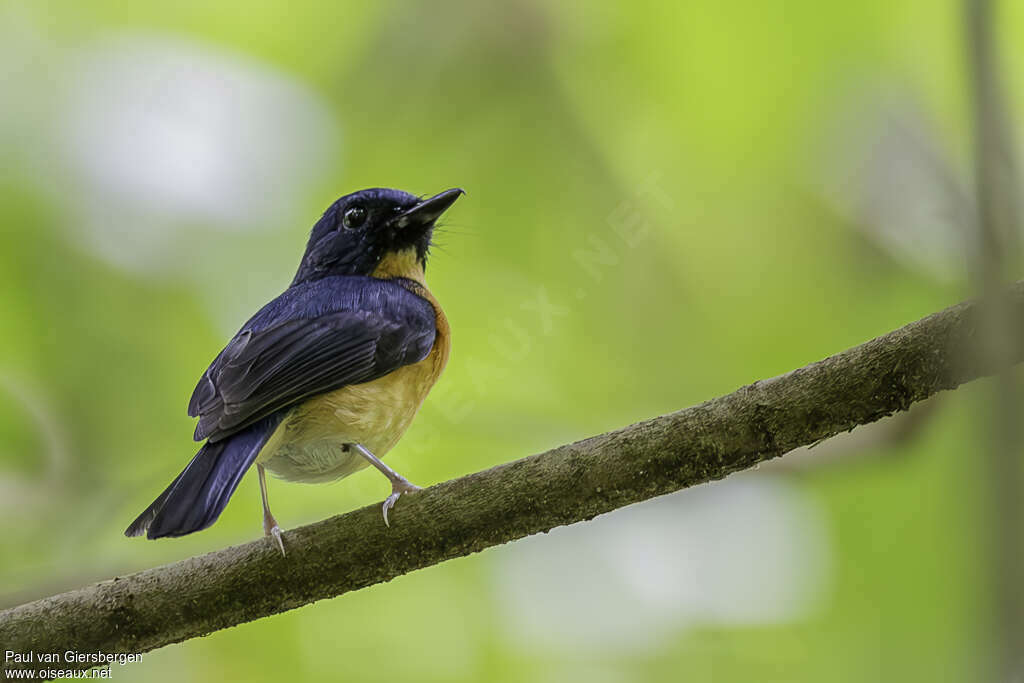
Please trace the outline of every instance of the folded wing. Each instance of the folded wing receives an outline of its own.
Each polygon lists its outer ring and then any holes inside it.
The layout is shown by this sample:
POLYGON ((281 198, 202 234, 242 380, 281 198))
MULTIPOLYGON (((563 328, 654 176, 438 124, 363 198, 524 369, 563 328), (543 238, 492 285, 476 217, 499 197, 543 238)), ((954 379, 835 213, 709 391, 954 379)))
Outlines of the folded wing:
POLYGON ((243 326, 202 376, 189 403, 189 414, 199 419, 194 438, 218 441, 267 416, 307 398, 348 385, 372 381, 400 367, 424 359, 433 345, 436 333, 435 313, 429 302, 405 288, 400 280, 382 280, 366 277, 332 277, 293 287, 263 308, 243 326))

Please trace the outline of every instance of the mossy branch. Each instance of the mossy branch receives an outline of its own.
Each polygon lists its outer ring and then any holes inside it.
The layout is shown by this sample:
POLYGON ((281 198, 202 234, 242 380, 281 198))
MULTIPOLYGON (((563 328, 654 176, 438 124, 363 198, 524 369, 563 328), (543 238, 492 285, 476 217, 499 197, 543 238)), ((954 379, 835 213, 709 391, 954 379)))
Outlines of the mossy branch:
MULTIPOLYGON (((82 651, 116 653, 143 652, 380 583, 409 572, 556 527, 586 520, 621 507, 718 478, 908 408, 911 404, 1000 369, 973 352, 979 324, 979 305, 966 301, 826 359, 695 406, 441 484, 402 498, 387 529, 377 504, 285 533, 287 557, 263 539, 35 601, 0 613, 0 650, 47 652, 82 651)), ((1024 322, 1024 281, 1005 292, 1015 329, 1024 322)), ((1012 363, 1022 361, 1024 344, 1016 344, 1012 363)))

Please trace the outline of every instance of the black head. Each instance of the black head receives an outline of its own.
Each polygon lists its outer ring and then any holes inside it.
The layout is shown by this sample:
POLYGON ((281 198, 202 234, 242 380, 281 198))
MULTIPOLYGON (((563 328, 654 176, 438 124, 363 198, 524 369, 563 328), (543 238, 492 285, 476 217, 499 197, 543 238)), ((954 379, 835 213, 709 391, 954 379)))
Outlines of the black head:
POLYGON ((464 192, 460 189, 451 189, 425 200, 398 190, 375 188, 360 191, 342 197, 332 204, 314 226, 293 284, 333 275, 370 275, 388 252, 412 251, 424 268, 436 219, 464 192))

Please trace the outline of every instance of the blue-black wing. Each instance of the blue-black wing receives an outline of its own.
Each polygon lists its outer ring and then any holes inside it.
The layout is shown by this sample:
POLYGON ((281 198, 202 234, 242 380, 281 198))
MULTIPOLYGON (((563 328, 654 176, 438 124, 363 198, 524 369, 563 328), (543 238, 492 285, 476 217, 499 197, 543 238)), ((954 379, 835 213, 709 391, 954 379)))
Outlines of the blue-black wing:
POLYGON ((194 439, 218 441, 269 415, 309 397, 348 385, 371 381, 405 365, 414 363, 428 356, 437 332, 433 305, 404 286, 401 281, 352 276, 327 278, 294 286, 260 310, 238 332, 201 377, 189 403, 189 416, 199 417, 194 439))

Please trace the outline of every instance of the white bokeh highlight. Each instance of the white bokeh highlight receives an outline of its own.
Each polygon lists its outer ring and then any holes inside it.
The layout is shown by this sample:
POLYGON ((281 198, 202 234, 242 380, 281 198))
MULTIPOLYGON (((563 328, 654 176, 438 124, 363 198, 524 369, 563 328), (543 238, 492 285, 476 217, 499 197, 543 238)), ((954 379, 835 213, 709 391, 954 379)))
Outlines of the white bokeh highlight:
POLYGON ((704 625, 730 626, 763 625, 798 619, 819 603, 829 584, 830 548, 821 510, 798 487, 779 478, 747 474, 628 507, 587 523, 558 529, 517 543, 514 550, 500 554, 496 569, 497 591, 511 637, 528 651, 575 652, 585 655, 615 655, 656 649, 689 628, 704 625))
POLYGON ((850 91, 837 105, 838 113, 827 120, 819 146, 820 161, 812 169, 812 183, 832 207, 868 239, 901 265, 943 281, 960 278, 967 264, 966 246, 970 243, 973 226, 974 207, 962 169, 944 147, 938 131, 921 103, 907 94, 878 86, 850 91))
POLYGON ((181 240, 200 241, 209 231, 251 232, 283 227, 309 212, 302 210, 311 184, 323 173, 337 145, 337 128, 326 105, 312 90, 263 63, 187 41, 154 35, 132 35, 109 39, 68 59, 74 75, 69 79, 59 122, 60 153, 77 191, 71 199, 77 215, 72 229, 86 245, 106 260, 131 270, 160 271, 181 267, 180 259, 167 258, 181 240))

